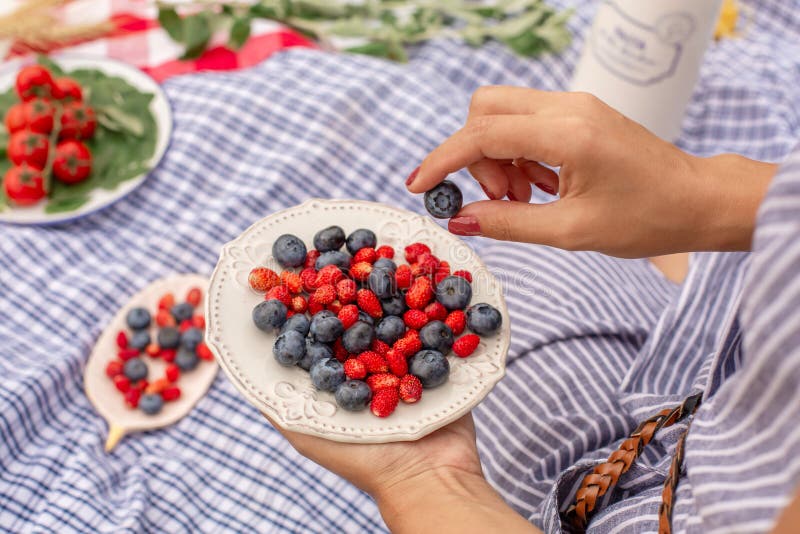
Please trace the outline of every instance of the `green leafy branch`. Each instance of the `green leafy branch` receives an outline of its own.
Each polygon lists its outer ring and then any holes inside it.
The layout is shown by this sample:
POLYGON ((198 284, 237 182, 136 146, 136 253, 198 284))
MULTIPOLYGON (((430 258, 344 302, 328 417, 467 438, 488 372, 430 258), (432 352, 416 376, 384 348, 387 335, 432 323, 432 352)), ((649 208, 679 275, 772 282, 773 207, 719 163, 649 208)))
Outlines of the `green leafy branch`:
POLYGON ((239 49, 250 36, 252 19, 270 19, 284 24, 324 43, 331 44, 348 52, 372 55, 400 61, 407 60, 407 47, 437 37, 460 39, 476 47, 490 40, 502 42, 520 55, 530 57, 563 50, 572 40, 566 23, 571 14, 570 10, 559 12, 541 0, 495 0, 489 3, 464 0, 261 0, 254 4, 209 0, 198 0, 180 5, 189 7, 191 14, 181 17, 172 5, 160 3, 158 20, 170 37, 185 46, 184 58, 198 57, 207 47, 215 31, 228 31, 228 47, 239 49))

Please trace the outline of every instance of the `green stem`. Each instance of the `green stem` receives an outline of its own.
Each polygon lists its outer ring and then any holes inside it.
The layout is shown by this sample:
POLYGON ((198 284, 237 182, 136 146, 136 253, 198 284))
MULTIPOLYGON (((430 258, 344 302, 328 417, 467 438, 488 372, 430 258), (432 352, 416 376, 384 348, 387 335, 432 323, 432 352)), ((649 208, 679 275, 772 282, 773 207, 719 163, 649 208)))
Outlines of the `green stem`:
POLYGON ((56 103, 56 111, 54 115, 54 125, 49 138, 49 145, 48 158, 45 166, 42 171, 43 175, 43 183, 45 194, 49 196, 52 186, 52 171, 56 152, 56 148, 61 129, 61 117, 63 113, 63 108, 60 103, 56 103))

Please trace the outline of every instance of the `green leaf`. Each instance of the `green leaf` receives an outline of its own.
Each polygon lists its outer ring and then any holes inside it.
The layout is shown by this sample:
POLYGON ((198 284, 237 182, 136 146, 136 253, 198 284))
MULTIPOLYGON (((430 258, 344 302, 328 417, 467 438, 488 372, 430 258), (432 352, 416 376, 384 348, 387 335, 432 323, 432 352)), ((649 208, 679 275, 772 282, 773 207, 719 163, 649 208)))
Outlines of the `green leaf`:
POLYGON ((45 212, 49 214, 56 213, 73 211, 86 203, 89 199, 89 195, 82 195, 84 196, 79 196, 50 201, 45 207, 45 212))
POLYGON ((232 49, 237 50, 242 47, 249 37, 251 30, 251 21, 249 16, 244 16, 235 19, 230 31, 228 45, 232 49))
POLYGON ((193 59, 199 57, 205 50, 211 37, 211 31, 209 21, 209 15, 203 11, 189 16, 183 19, 183 41, 186 45, 186 49, 181 59, 193 59))
POLYGON ((141 137, 144 132, 144 127, 141 120, 135 115, 128 113, 122 109, 114 106, 96 108, 98 122, 99 122, 108 129, 119 132, 127 132, 137 137, 141 137))
POLYGON ((348 48, 344 50, 346 52, 367 55, 389 59, 390 55, 390 48, 388 44, 384 42, 372 42, 366 44, 348 48))
POLYGON ((37 63, 47 68, 53 74, 58 77, 64 75, 64 71, 51 59, 47 56, 41 54, 37 56, 37 63))
POLYGON ((158 21, 162 27, 172 39, 178 42, 183 42, 184 36, 184 30, 183 21, 174 8, 170 7, 160 7, 158 14, 158 21))

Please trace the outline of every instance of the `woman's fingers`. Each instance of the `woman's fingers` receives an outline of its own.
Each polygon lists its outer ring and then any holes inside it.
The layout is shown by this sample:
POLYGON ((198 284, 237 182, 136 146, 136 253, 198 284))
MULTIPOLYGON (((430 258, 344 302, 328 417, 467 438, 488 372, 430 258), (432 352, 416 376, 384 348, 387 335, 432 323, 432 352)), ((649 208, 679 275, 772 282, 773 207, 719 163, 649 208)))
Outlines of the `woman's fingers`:
POLYGON ((549 194, 554 195, 558 193, 559 189, 559 177, 557 173, 535 161, 531 161, 523 159, 517 159, 515 164, 524 174, 529 182, 534 184, 535 186, 549 194))
POLYGON ((504 115, 533 114, 545 109, 562 104, 569 96, 565 93, 553 92, 521 87, 505 86, 484 86, 477 89, 473 94, 470 105, 469 112, 470 118, 486 115, 504 115))
POLYGON ((506 195, 510 201, 529 202, 532 194, 530 183, 527 177, 523 171, 511 163, 502 165, 508 179, 508 188, 506 195))
POLYGON ((509 179, 504 164, 496 160, 484 158, 472 164, 467 167, 472 176, 478 181, 487 197, 492 200, 500 199, 504 197, 509 187, 509 179))

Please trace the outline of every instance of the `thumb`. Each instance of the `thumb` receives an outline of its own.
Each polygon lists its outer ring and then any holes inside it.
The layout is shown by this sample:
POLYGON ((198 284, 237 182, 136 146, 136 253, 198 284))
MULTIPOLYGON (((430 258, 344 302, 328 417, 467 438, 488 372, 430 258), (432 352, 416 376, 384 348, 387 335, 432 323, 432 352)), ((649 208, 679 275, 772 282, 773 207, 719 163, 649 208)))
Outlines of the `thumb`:
POLYGON ((570 213, 567 198, 546 204, 535 204, 510 201, 480 201, 465 206, 448 224, 449 231, 457 235, 468 236, 484 236, 499 240, 533 243, 568 249, 572 248, 572 229, 575 225, 575 213, 570 213))

